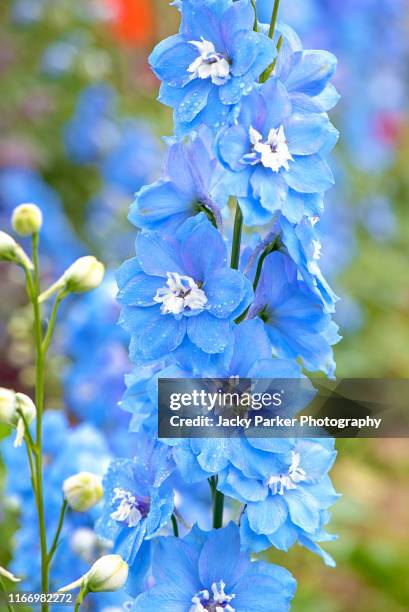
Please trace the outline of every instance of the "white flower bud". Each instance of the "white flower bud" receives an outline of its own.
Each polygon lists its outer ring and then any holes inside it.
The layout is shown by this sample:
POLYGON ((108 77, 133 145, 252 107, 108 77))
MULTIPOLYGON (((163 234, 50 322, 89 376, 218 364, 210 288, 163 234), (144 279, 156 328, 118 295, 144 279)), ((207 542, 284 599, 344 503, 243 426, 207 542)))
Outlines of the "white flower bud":
POLYGON ((52 286, 39 297, 40 302, 44 301, 57 291, 62 291, 76 293, 82 293, 90 291, 98 287, 101 283, 103 279, 105 271, 104 265, 93 256, 85 256, 76 260, 52 286))
POLYGON ((11 581, 16 583, 21 581, 21 579, 16 577, 16 576, 1 566, 0 567, 0 576, 4 577, 11 581))
POLYGON ((122 588, 126 583, 128 576, 128 564, 118 555, 113 554, 101 557, 95 562, 89 571, 87 579, 89 588, 92 592, 111 591, 116 591, 122 588))
POLYGON ((79 512, 85 512, 97 504, 103 498, 103 489, 101 479, 101 477, 89 472, 84 471, 74 475, 66 479, 63 484, 63 492, 68 505, 73 509, 79 512))
POLYGON ((29 236, 39 232, 41 228, 43 220, 41 210, 35 204, 31 204, 22 204, 14 209, 12 217, 12 225, 15 232, 21 236, 29 236))
POLYGON ((105 271, 104 265, 92 256, 86 256, 78 259, 68 268, 64 275, 66 282, 67 289, 72 292, 77 293, 87 292, 98 287, 101 283, 103 279, 105 271))
POLYGON ((10 235, 0 230, 0 261, 12 262, 22 266, 29 269, 34 268, 31 261, 22 248, 10 235))
POLYGON ((0 387, 0 422, 12 425, 12 420, 15 414, 16 408, 16 396, 15 392, 9 389, 4 388, 0 387))
POLYGON ((113 554, 101 557, 95 562, 87 573, 77 580, 59 589, 59 592, 65 592, 80 587, 85 583, 87 592, 110 592, 120 590, 126 583, 128 576, 128 564, 122 559, 120 555, 113 554))
POLYGON ((0 388, 0 422, 2 422, 16 427, 17 431, 16 438, 14 444, 15 447, 21 446, 24 437, 25 427, 23 417, 28 425, 36 418, 36 408, 32 400, 26 395, 22 393, 16 393, 12 390, 3 388, 0 388))

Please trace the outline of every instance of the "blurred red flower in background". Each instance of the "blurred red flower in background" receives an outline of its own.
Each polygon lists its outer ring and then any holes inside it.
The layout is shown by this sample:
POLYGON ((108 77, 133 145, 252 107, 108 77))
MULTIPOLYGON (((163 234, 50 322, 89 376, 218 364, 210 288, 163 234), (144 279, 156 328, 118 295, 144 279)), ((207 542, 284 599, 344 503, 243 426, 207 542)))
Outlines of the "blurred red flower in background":
POLYGON ((152 0, 104 0, 112 16, 110 22, 113 33, 116 39, 120 42, 127 45, 135 47, 144 47, 148 45, 152 42, 154 30, 154 11, 152 5, 152 0))

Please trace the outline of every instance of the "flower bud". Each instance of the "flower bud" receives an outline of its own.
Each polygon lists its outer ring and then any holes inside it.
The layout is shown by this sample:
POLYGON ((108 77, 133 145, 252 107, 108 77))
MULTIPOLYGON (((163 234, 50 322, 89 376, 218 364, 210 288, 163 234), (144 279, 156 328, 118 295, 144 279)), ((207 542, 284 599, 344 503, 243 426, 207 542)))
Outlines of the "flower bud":
POLYGON ((63 490, 66 501, 71 508, 79 512, 85 512, 97 504, 102 499, 103 493, 103 489, 100 477, 89 472, 81 472, 66 479, 63 484, 63 490))
POLYGON ((30 269, 34 268, 31 261, 22 248, 10 235, 0 230, 0 261, 4 261, 16 263, 26 268, 30 269))
POLYGON ((0 387, 0 422, 8 424, 12 424, 12 420, 15 414, 16 408, 16 396, 15 392, 9 389, 4 388, 0 387))
POLYGON ((120 590, 126 583, 128 576, 128 564, 122 559, 120 555, 113 554, 101 557, 95 562, 87 573, 77 580, 59 589, 59 592, 64 592, 72 590, 85 584, 87 592, 108 592, 120 590))
POLYGON ((22 236, 28 236, 39 232, 41 228, 43 220, 41 210, 34 204, 22 204, 14 209, 12 217, 12 226, 16 233, 22 236))
POLYGON ((94 592, 109 591, 116 591, 122 588, 126 583, 128 576, 128 564, 118 555, 113 554, 101 557, 94 563, 89 571, 87 578, 89 589, 94 592))
POLYGON ((0 422, 2 422, 13 426, 17 428, 16 438, 14 444, 15 447, 21 446, 24 437, 25 429, 24 418, 28 425, 36 418, 36 407, 30 398, 26 395, 22 393, 16 393, 12 390, 3 388, 0 388, 0 422))
POLYGON ((70 266, 64 274, 67 290, 76 293, 88 292, 98 287, 101 283, 103 279, 105 270, 104 265, 92 256, 86 256, 78 259, 70 266))
POLYGON ((0 567, 0 576, 3 577, 4 577, 11 581, 16 583, 21 581, 21 579, 16 577, 16 576, 1 566, 0 567))
POLYGON ((98 287, 101 283, 103 279, 105 271, 104 265, 93 256, 85 256, 76 260, 52 286, 39 296, 39 301, 42 302, 49 298, 54 293, 58 291, 78 293, 82 293, 90 291, 98 287))

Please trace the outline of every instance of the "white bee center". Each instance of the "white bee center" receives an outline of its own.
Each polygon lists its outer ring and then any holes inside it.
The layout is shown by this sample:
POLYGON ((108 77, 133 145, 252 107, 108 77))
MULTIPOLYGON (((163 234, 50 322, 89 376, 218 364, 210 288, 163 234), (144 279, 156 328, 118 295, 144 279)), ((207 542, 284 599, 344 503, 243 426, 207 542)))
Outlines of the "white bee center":
POLYGON ((261 162, 264 167, 269 168, 274 172, 278 172, 283 166, 288 172, 289 168, 288 162, 294 160, 289 151, 288 144, 285 135, 283 125, 276 129, 270 129, 267 140, 263 141, 263 137, 255 128, 251 127, 249 131, 250 136, 250 140, 252 144, 252 152, 243 156, 243 162, 254 165, 261 162))
POLYGON ((275 494, 283 495, 288 490, 292 490, 297 488, 298 483, 306 480, 306 473, 300 466, 300 454, 292 451, 292 462, 287 474, 273 475, 268 479, 267 484, 270 488, 274 496, 275 494))
POLYGON ((130 492, 120 488, 115 488, 114 491, 115 495, 112 501, 120 501, 119 505, 116 511, 112 512, 110 516, 116 521, 120 522, 124 522, 131 528, 136 526, 142 518, 142 514, 140 511, 138 501, 130 492))
POLYGON ((220 580, 219 582, 213 582, 211 586, 212 594, 206 589, 198 592, 191 600, 193 604, 188 612, 235 612, 235 609, 229 603, 235 598, 235 594, 227 595, 224 590, 226 585, 224 581, 220 580))
POLYGON ((221 54, 216 52, 215 48, 212 42, 205 40, 202 36, 201 41, 188 41, 197 48, 199 52, 199 56, 192 62, 188 68, 188 72, 192 74, 194 78, 206 79, 210 77, 213 84, 218 85, 222 85, 228 81, 230 77, 230 65, 226 58, 221 54))
POLYGON ((205 293, 191 277, 171 272, 167 272, 167 279, 166 286, 157 290, 154 301, 161 304, 161 310, 162 314, 170 314, 179 315, 186 311, 203 310, 208 300, 205 293))

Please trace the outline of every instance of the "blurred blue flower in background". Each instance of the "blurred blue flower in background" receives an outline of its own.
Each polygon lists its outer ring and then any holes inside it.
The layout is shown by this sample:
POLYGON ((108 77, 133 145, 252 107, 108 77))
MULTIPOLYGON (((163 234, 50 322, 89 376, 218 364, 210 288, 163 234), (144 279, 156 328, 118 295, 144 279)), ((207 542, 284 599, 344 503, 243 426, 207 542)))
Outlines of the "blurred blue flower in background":
POLYGON ((65 214, 60 197, 43 179, 35 170, 22 167, 5 167, 0 169, 0 218, 2 222, 2 227, 9 229, 12 210, 21 203, 34 202, 41 209, 45 222, 42 229, 42 252, 46 258, 45 267, 57 273, 62 272, 73 260, 84 254, 84 248, 76 235, 65 214))
MULTIPOLYGON (((94 473, 103 476, 110 462, 111 455, 104 437, 91 425, 85 424, 72 428, 68 424, 66 417, 60 412, 48 410, 44 413, 44 495, 46 511, 46 520, 47 540, 50 545, 55 532, 63 499, 62 488, 63 480, 80 471, 89 471, 91 465, 94 473)), ((17 501, 20 512, 20 529, 16 534, 14 556, 12 565, 15 572, 22 577, 25 590, 40 591, 39 540, 35 502, 32 493, 27 460, 23 469, 20 450, 11 447, 10 440, 5 440, 2 445, 3 455, 9 476, 6 487, 6 496, 10 496, 17 501)), ((51 589, 56 590, 68 581, 78 577, 78 573, 87 571, 91 563, 106 550, 106 545, 97 539, 93 530, 94 522, 101 512, 98 506, 86 513, 76 513, 68 509, 64 523, 61 542, 57 550, 51 573, 51 589)), ((103 600, 101 595, 101 610, 103 600)))
POLYGON ((80 94, 74 114, 64 128, 63 138, 66 150, 70 158, 77 164, 87 164, 99 162, 118 142, 120 138, 120 131, 116 114, 116 95, 112 87, 102 83, 87 86, 80 94))

